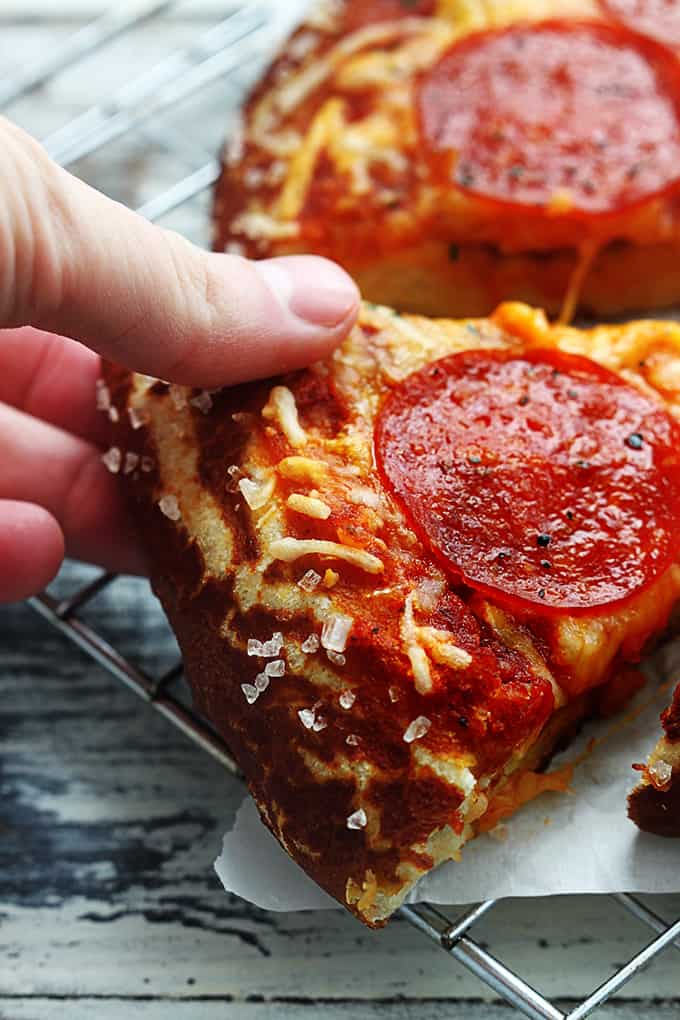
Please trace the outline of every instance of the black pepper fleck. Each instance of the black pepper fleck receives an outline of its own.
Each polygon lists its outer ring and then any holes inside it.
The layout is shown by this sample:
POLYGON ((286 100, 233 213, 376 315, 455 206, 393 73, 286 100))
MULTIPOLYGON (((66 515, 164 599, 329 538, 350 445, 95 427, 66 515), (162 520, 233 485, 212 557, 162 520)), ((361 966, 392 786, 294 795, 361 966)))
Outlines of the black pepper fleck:
POLYGON ((627 437, 625 441, 627 446, 632 449, 637 450, 641 449, 643 446, 643 436, 639 433, 634 433, 627 437))
POLYGON ((571 521, 574 519, 574 515, 572 511, 568 510, 567 512, 566 510, 566 516, 569 521, 571 521))
POLYGON ((542 533, 537 535, 536 541, 538 546, 542 548, 546 548, 550 545, 551 539, 551 535, 546 533, 542 533))
POLYGON ((469 463, 473 465, 477 465, 481 464, 481 457, 477 455, 470 454, 468 458, 469 463))
POLYGON ((521 406, 525 406, 529 403, 529 399, 528 395, 523 395, 519 400, 519 405, 521 406))
POLYGON ((578 397, 578 393, 575 389, 571 389, 567 391, 567 396, 572 399, 574 399, 578 397))
POLYGON ((552 565, 550 561, 543 559, 545 560, 541 560, 540 564, 542 569, 548 570, 552 569, 552 565))
POLYGON ((545 599, 546 595, 546 593, 545 589, 539 589, 538 593, 538 597, 542 599, 545 599))
POLYGON ((448 252, 449 261, 453 262, 458 260, 460 255, 460 249, 459 245, 453 243, 449 245, 448 252))
POLYGON ((458 718, 458 722, 462 727, 467 728, 469 725, 469 721, 467 717, 461 714, 458 718))

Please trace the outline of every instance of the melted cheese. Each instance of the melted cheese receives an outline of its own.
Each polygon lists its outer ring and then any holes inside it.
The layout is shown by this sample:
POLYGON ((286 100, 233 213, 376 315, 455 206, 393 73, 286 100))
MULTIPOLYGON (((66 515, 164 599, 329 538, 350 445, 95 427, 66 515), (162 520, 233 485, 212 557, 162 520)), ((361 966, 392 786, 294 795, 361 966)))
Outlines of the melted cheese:
POLYGON ((362 550, 357 549, 334 542, 314 539, 297 539, 290 537, 286 537, 273 542, 269 546, 269 553, 273 559, 291 563, 304 556, 311 555, 326 556, 344 561, 370 574, 380 574, 384 569, 384 564, 379 558, 362 550))
POLYGON ((276 205, 274 215, 283 220, 295 220, 301 213, 313 176, 316 164, 324 148, 329 145, 334 137, 342 135, 344 126, 344 103, 338 99, 329 99, 317 114, 299 150, 291 161, 287 177, 276 205))

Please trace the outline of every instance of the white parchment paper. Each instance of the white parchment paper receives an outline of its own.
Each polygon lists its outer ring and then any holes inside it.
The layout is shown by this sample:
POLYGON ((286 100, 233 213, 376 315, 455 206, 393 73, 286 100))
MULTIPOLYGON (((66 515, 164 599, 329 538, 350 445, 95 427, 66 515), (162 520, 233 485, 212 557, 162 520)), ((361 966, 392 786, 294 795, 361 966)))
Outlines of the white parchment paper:
MULTIPOLYGON (((660 733, 659 714, 666 706, 680 674, 680 639, 664 647, 646 666, 650 682, 620 717, 589 725, 565 753, 555 759, 553 767, 578 759, 594 737, 596 744, 577 767, 570 794, 544 794, 506 822, 503 841, 485 834, 466 846, 460 863, 447 863, 422 879, 409 899, 462 905, 490 898, 538 896, 561 893, 656 892, 680 892, 680 841, 640 833, 626 815, 626 796, 637 780, 630 764, 645 760, 660 733)), ((337 906, 284 852, 259 819, 254 803, 248 797, 241 807, 215 866, 224 888, 268 910, 322 909, 337 906)))

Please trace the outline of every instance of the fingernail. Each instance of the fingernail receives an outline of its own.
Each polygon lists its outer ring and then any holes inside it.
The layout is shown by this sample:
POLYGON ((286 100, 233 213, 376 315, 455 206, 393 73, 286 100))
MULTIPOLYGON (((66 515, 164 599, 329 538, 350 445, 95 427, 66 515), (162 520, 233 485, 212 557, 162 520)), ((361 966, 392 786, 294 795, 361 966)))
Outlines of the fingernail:
POLYGON ((358 289, 349 275, 337 265, 325 259, 311 256, 288 256, 254 263, 255 267, 279 302, 298 318, 309 324, 329 328, 337 326, 347 319, 357 307, 359 299, 358 289))

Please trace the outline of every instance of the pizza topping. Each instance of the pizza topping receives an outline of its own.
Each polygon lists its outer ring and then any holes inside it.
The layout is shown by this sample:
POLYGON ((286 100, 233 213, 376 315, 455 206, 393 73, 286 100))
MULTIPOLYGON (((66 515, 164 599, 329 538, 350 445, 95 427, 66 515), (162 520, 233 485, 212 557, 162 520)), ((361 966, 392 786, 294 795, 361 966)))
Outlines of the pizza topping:
POLYGON ((312 569, 310 569, 298 580, 297 585, 304 591, 310 593, 314 591, 318 587, 322 580, 321 575, 312 569))
POLYGON ((360 808, 347 818, 347 828, 353 830, 365 829, 367 823, 367 817, 365 811, 360 808))
POLYGON ((241 478, 238 483, 238 487, 249 508, 254 511, 259 510, 266 506, 272 495, 274 488, 274 481, 272 478, 262 481, 254 481, 248 478, 241 478))
POLYGON ((346 711, 351 710, 356 700, 356 694, 350 690, 345 690, 340 694, 339 703, 341 708, 346 711))
POLYGON ((308 438, 306 433, 299 423, 298 411, 294 395, 287 387, 277 386, 272 389, 267 405, 262 409, 262 415, 265 419, 277 422, 281 430, 288 440, 291 446, 295 447, 304 446, 308 438))
POLYGON ((272 542, 269 547, 269 552, 274 559, 286 562, 292 562, 307 555, 315 555, 326 556, 343 560, 360 569, 372 574, 377 574, 382 572, 384 568, 382 561, 377 557, 362 550, 331 541, 286 537, 272 542))
POLYGON ((177 521, 181 520, 181 513, 178 502, 177 497, 173 495, 165 495, 159 500, 158 505, 161 511, 169 520, 177 522, 177 521))
POLYGON ((673 775, 673 770, 671 765, 664 760, 660 760, 649 766, 647 770, 650 780, 657 789, 665 789, 669 784, 673 775))
POLYGON ((604 12, 626 24, 631 28, 655 39, 668 46, 680 47, 680 8, 676 0, 600 0, 604 12))
POLYGON ((255 687, 259 693, 264 693, 268 688, 270 683, 270 679, 266 672, 261 672, 256 676, 255 681, 255 687))
POLYGON ((266 664, 264 671, 267 677, 276 678, 282 677, 285 673, 285 661, 281 659, 276 659, 278 660, 271 661, 266 664))
POLYGON ((325 620, 322 630, 321 639, 321 644, 324 649, 340 653, 344 652, 346 647, 348 637, 354 623, 353 618, 342 614, 333 614, 325 620))
POLYGON ((123 472, 126 475, 132 474, 136 469, 140 462, 140 458, 138 454, 134 452, 126 452, 124 461, 123 472))
POLYGON ((520 356, 499 349, 462 352, 426 366, 397 385, 384 403, 377 425, 376 452, 380 472, 415 527, 453 578, 514 608, 531 605, 539 613, 598 611, 628 598, 657 579, 677 557, 680 538, 680 428, 654 399, 590 360, 554 350, 534 349, 520 356), (518 396, 528 392, 531 401, 520 407, 518 396), (629 445, 631 436, 644 435, 644 443, 629 445))
POLYGON ((122 461, 122 451, 117 447, 111 447, 100 459, 109 472, 116 474, 120 472, 122 461))
POLYGON ((301 645, 302 652, 306 654, 314 654, 320 649, 320 640, 318 635, 314 634, 310 634, 301 645))
POLYGON ((292 493, 287 500, 287 506, 294 511, 315 519, 326 520, 331 516, 331 507, 322 500, 317 498, 298 493, 292 493))
POLYGON ((346 665, 346 658, 344 654, 335 651, 331 649, 326 651, 326 654, 329 661, 336 665, 341 667, 346 665))
POLYGON ((673 54, 649 39, 638 36, 619 25, 597 22, 556 20, 477 33, 456 43, 422 80, 417 100, 422 136, 435 172, 457 187, 488 199, 544 210, 553 215, 580 215, 618 212, 677 185, 680 160, 680 66, 673 54), (561 196, 559 209, 552 205, 555 194, 561 196))
POLYGON ((249 684, 242 684, 241 689, 249 705, 253 705, 259 696, 259 692, 256 686, 249 684))
POLYGON ((420 716, 412 721, 403 735, 404 742, 411 743, 424 737, 429 731, 431 727, 431 722, 426 716, 420 716))
POLYGON ((131 405, 128 409, 128 416, 131 427, 135 432, 150 422, 148 413, 131 405))

